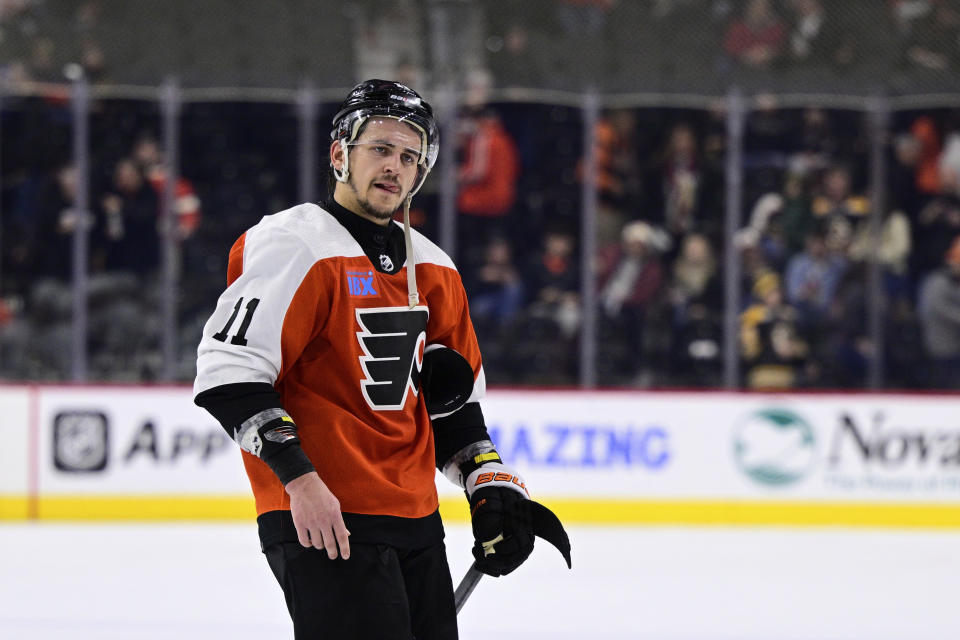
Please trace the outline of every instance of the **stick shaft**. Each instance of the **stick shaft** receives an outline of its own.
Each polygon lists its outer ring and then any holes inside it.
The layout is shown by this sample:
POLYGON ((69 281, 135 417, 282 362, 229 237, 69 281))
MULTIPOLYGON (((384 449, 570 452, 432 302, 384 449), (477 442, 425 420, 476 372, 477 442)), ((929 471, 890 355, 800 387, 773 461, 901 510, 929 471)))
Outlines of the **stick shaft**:
POLYGON ((455 598, 456 612, 459 614, 463 606, 477 585, 484 574, 476 568, 475 562, 467 571, 457 587, 455 591, 455 598))

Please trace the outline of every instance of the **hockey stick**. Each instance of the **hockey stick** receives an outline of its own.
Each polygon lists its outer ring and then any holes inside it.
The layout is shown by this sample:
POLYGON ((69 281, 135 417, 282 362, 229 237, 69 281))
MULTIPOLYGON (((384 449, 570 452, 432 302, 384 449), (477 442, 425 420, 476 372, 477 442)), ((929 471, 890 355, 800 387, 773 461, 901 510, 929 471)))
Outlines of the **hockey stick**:
POLYGON ((455 590, 455 597, 456 613, 458 614, 484 574, 476 568, 475 561, 468 570, 455 590))
MULTIPOLYGON (((572 567, 570 555, 570 545, 568 537, 559 520, 549 509, 534 501, 529 501, 533 534, 548 541, 560 551, 566 561, 568 568, 572 567)), ((456 613, 458 614, 484 574, 478 569, 475 561, 461 580, 455 591, 455 599, 456 613)))

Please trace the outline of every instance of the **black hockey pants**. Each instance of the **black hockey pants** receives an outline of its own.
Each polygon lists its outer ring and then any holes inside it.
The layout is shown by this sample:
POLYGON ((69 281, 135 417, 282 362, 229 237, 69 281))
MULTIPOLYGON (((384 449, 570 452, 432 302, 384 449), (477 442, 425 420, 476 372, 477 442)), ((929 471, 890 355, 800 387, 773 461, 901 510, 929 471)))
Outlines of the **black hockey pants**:
POLYGON ((296 640, 456 640, 458 636, 452 584, 443 543, 417 550, 397 549, 386 545, 350 543, 350 560, 330 560, 324 551, 304 547, 294 542, 281 542, 268 547, 265 551, 269 565, 282 588, 294 626, 296 640))

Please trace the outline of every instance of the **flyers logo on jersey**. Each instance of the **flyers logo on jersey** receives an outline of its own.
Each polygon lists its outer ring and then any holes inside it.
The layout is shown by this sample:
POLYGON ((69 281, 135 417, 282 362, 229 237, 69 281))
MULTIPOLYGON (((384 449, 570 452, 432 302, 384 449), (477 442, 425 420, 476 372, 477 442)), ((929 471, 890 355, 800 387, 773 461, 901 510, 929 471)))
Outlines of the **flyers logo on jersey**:
POLYGON ((410 390, 416 397, 419 389, 419 379, 426 339, 425 330, 429 314, 426 306, 419 306, 412 309, 397 307, 356 309, 356 317, 361 330, 356 335, 364 355, 360 356, 360 362, 364 375, 361 385, 363 395, 372 410, 398 410, 403 408, 410 390))
POLYGON ((374 276, 372 271, 346 271, 349 295, 355 297, 374 297, 379 295, 373 284, 374 276))

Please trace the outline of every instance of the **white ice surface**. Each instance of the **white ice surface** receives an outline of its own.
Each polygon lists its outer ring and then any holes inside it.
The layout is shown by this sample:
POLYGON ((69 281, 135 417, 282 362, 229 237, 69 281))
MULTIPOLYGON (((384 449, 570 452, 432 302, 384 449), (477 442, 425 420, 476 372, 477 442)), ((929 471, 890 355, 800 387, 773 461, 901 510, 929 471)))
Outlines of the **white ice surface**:
MULTIPOLYGON (((575 570, 567 571, 558 553, 541 542, 529 562, 509 577, 482 580, 460 616, 461 637, 530 640, 634 639, 679 640, 949 640, 960 638, 960 537, 958 533, 766 528, 615 528, 570 526, 575 570)), ((0 639, 137 640, 257 640, 293 638, 281 593, 259 551, 254 525, 163 524, 60 525, 0 523, 0 639)), ((469 566, 470 535, 467 526, 448 526, 447 545, 455 583, 469 566)))

